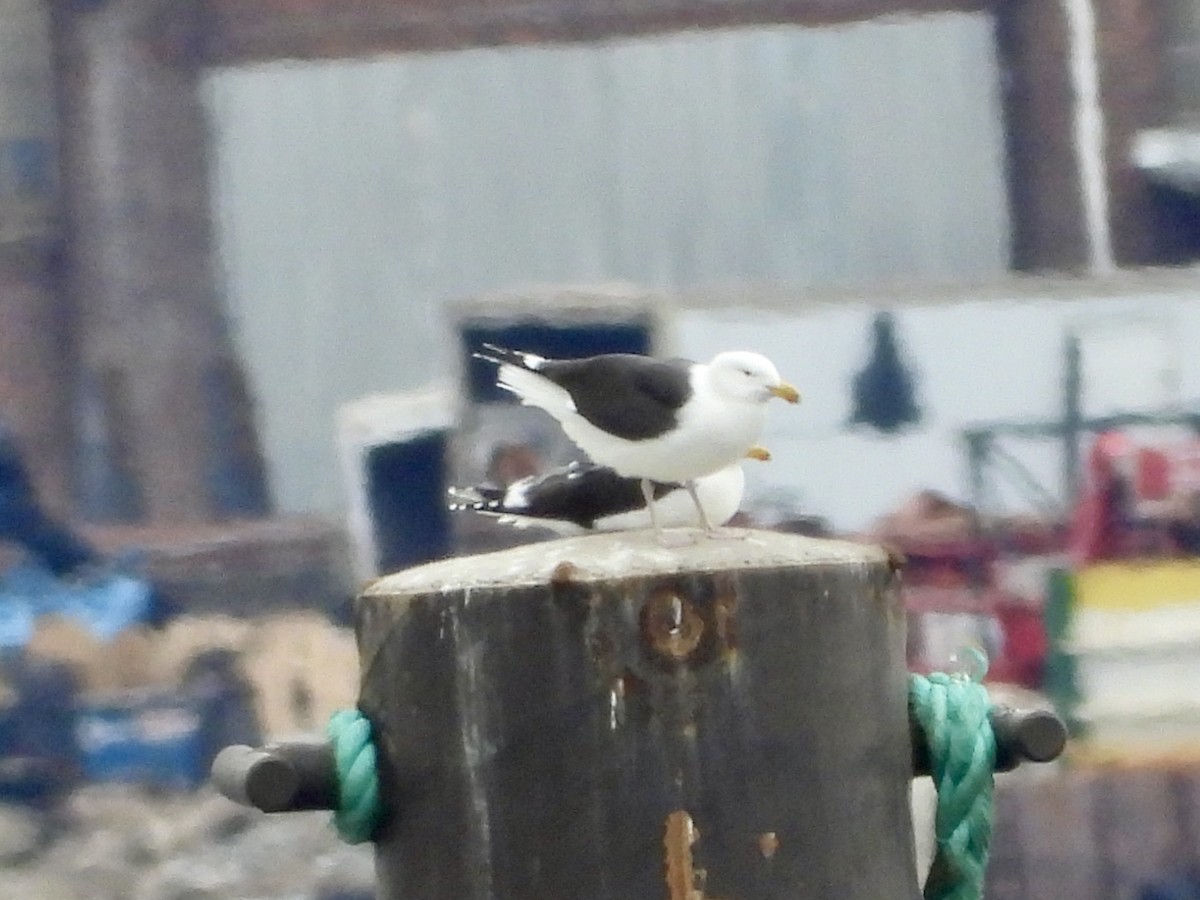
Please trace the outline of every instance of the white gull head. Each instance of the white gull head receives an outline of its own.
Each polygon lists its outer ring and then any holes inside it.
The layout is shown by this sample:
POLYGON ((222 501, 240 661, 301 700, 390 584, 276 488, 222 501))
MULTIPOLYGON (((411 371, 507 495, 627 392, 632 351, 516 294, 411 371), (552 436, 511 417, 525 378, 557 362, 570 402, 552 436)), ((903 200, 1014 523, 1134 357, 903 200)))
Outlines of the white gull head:
POLYGON ((744 351, 727 351, 717 355, 707 365, 709 383, 714 392, 726 398, 753 402, 764 403, 774 397, 779 397, 793 403, 798 402, 799 395, 795 388, 783 381, 775 365, 768 359, 760 354, 744 351))

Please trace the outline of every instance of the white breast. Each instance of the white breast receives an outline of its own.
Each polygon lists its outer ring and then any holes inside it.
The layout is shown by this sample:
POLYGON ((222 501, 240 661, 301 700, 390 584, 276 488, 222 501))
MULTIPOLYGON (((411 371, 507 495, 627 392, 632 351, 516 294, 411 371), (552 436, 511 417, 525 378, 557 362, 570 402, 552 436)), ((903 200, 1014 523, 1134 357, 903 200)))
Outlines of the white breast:
POLYGON ((666 482, 688 481, 711 473, 744 459, 747 451, 759 441, 765 422, 765 404, 753 402, 721 403, 701 400, 685 407, 676 429, 661 437, 640 441, 621 440, 597 428, 576 415, 565 417, 561 420, 566 433, 587 452, 594 462, 611 467, 624 476, 650 479, 666 482))

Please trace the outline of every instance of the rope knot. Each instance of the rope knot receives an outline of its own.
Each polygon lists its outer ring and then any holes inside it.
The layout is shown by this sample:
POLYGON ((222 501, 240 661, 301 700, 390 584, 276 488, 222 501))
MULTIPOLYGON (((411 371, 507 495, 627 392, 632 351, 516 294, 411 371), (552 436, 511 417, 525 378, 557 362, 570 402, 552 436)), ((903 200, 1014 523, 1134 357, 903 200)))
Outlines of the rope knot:
POLYGON ((372 739, 371 722, 357 709, 347 709, 336 712, 328 722, 327 732, 333 749, 338 781, 338 806, 334 816, 334 823, 341 838, 351 844, 362 843, 371 839, 381 819, 381 810, 376 749, 372 739))
POLYGON ((936 852, 924 892, 925 900, 979 900, 982 890, 992 826, 993 790, 996 744, 989 717, 990 704, 985 687, 970 677, 959 674, 933 673, 928 676, 910 675, 909 688, 910 712, 920 726, 927 742, 930 767, 938 798, 935 822, 936 852))

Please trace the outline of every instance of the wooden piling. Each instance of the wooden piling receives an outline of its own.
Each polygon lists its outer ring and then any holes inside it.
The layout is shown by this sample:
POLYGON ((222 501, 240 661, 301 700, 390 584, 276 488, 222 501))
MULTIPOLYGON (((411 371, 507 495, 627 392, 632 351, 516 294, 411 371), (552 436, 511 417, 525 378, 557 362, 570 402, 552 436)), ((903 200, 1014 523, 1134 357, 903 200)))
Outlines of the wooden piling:
POLYGON ((381 900, 748 900, 752 898, 910 900, 918 897, 908 800, 912 758, 907 712, 903 612, 894 574, 882 549, 759 531, 667 550, 646 532, 569 539, 430 564, 378 580, 359 599, 357 626, 363 673, 360 707, 374 722, 388 817, 376 841, 381 900))

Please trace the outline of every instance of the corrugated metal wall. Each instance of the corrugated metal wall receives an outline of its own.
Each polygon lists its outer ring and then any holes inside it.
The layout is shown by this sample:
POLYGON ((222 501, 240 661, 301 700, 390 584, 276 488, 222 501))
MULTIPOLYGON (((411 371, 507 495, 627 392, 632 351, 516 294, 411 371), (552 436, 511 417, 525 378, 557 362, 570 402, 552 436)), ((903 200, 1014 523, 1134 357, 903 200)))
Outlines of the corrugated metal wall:
POLYGON ((628 280, 660 291, 749 280, 814 286, 902 277, 975 278, 1005 271, 1009 252, 997 63, 987 16, 951 14, 809 30, 791 27, 682 35, 598 45, 480 50, 331 63, 281 64, 214 72, 206 85, 216 144, 215 191, 230 307, 262 407, 265 443, 283 508, 329 510, 341 502, 333 464, 332 413, 337 403, 369 392, 417 387, 448 368, 448 330, 441 313, 447 299, 529 283, 628 280))

